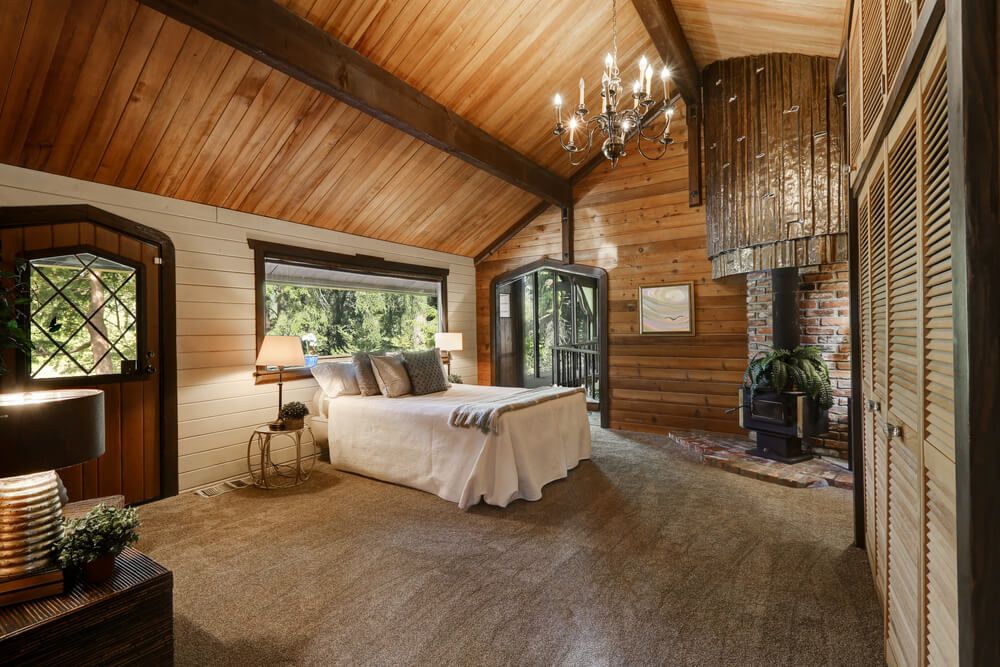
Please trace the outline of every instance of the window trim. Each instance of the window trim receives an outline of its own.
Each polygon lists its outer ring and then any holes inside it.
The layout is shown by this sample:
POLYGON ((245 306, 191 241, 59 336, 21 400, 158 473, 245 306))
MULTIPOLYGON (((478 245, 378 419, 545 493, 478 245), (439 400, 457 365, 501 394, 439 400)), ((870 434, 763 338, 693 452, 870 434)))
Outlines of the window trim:
MULTIPOLYGON (((87 253, 112 260, 135 270, 136 290, 136 305, 137 353, 135 374, 124 374, 84 375, 64 377, 36 378, 31 377, 31 358, 27 355, 17 355, 16 373, 19 382, 28 387, 44 388, 58 383, 60 387, 85 387, 113 383, 117 383, 146 380, 146 375, 140 371, 148 348, 147 331, 140 318, 144 311, 144 299, 146 284, 146 267, 141 263, 118 254, 89 244, 76 245, 30 251, 18 253, 17 259, 26 262, 26 278, 22 286, 22 296, 30 298, 30 285, 32 272, 31 261, 43 258, 74 254, 87 253)), ((23 321, 22 325, 26 333, 30 338, 31 314, 27 305, 22 312, 23 321)))
MULTIPOLYGON (((256 340, 255 357, 263 341, 266 329, 266 311, 264 295, 266 278, 265 265, 267 260, 277 260, 297 263, 314 267, 359 274, 413 279, 439 283, 439 307, 440 327, 442 331, 448 331, 447 279, 451 269, 390 261, 380 257, 359 254, 351 255, 309 248, 304 248, 250 238, 247 243, 254 252, 255 328, 256 340)), ((254 374, 255 384, 268 384, 278 382, 278 372, 255 366, 254 374)), ((288 369, 282 373, 282 381, 289 381, 312 378, 311 370, 307 368, 288 369)))

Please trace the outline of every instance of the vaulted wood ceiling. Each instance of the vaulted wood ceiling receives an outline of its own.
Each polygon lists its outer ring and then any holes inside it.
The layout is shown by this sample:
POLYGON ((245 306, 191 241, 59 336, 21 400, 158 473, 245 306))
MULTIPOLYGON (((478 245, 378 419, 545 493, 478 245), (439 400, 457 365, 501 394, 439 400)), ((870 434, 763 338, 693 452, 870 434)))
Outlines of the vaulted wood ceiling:
POLYGON ((850 0, 672 0, 673 4, 698 63, 702 67, 721 59, 773 52, 786 52, 835 58, 839 56, 844 37, 844 27, 850 0))
MULTIPOLYGON (((0 162, 470 256, 476 254, 540 202, 538 198, 327 96, 254 59, 132 0, 4 0, 0 20, 0 162)), ((527 157, 565 178, 573 171, 551 134, 553 93, 557 91, 574 104, 579 76, 587 78, 589 105, 596 105, 602 56, 609 48, 610 1, 598 0, 287 0, 280 3, 527 157)), ((655 50, 631 2, 618 0, 619 56, 627 77, 641 54, 655 57, 655 50)), ((673 0, 685 24, 685 6, 719 4, 722 0, 673 0)), ((771 3, 730 0, 729 5, 752 6, 763 16, 770 16, 771 3)), ((698 59, 712 52, 711 39, 691 38, 698 59)), ((795 0, 794 5, 816 7, 834 0, 795 0)))

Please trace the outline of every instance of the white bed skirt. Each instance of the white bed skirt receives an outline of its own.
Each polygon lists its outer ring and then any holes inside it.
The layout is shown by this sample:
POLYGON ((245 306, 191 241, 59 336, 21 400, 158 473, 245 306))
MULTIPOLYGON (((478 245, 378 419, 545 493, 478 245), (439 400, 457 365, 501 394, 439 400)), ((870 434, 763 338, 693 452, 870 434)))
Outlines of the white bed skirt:
POLYGON ((337 468, 426 491, 458 504, 463 510, 481 501, 503 507, 516 499, 535 500, 542 498, 542 487, 553 480, 565 478, 570 470, 591 454, 591 439, 584 394, 575 394, 504 414, 500 419, 498 433, 485 434, 476 429, 450 427, 448 420, 451 411, 457 404, 515 393, 522 389, 456 385, 444 393, 399 398, 343 396, 328 402, 328 438, 331 463, 337 468))

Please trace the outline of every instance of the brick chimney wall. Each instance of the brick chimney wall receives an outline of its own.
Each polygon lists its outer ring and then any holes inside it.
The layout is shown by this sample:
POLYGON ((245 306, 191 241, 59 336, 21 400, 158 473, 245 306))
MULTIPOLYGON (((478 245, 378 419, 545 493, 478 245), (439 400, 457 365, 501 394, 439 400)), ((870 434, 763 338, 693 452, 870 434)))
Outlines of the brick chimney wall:
MULTIPOLYGON (((836 401, 829 414, 830 432, 820 437, 806 439, 804 447, 813 453, 843 458, 848 458, 848 422, 847 401, 850 396, 850 363, 849 276, 847 262, 800 268, 800 308, 801 344, 819 346, 829 367, 836 401)), ((772 342, 771 278, 769 270, 747 274, 748 346, 748 356, 751 358, 760 351, 770 351, 772 342)))

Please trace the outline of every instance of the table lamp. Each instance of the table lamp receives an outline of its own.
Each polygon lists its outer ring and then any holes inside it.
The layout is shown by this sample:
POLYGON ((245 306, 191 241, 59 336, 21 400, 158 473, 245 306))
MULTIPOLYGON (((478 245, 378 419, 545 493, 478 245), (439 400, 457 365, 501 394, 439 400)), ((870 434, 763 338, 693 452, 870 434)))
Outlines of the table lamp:
POLYGON ((55 469, 75 465, 102 455, 105 450, 105 413, 103 392, 95 389, 74 389, 7 394, 0 394, 0 606, 51 595, 63 591, 63 575, 52 552, 52 546, 63 534, 63 508, 62 487, 55 469))
POLYGON ((451 351, 463 351, 463 335, 459 332, 440 332, 435 334, 435 344, 438 349, 443 352, 447 366, 447 371, 450 378, 451 372, 450 366, 451 360, 451 351))
POLYGON ((282 404, 283 372, 287 367, 305 366, 305 360, 301 338, 297 336, 265 336, 256 360, 256 365, 266 367, 276 367, 278 371, 278 416, 275 423, 280 419, 280 412, 282 404))

